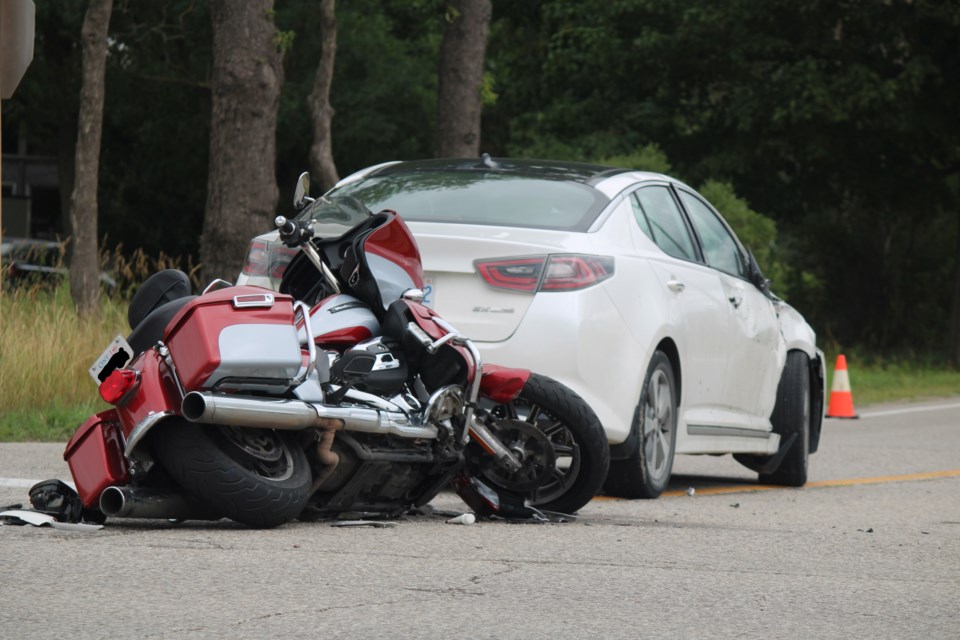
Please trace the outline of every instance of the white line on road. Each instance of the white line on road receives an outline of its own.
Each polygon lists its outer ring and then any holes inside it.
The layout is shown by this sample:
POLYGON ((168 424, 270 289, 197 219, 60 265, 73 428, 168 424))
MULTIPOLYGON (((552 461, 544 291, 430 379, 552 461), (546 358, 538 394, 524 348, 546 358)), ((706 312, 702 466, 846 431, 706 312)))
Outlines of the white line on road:
POLYGON ((18 478, 14 478, 0 477, 0 487, 9 488, 28 488, 40 481, 18 478))
POLYGON ((863 418, 876 417, 914 413, 942 410, 955 409, 960 408, 960 403, 947 404, 915 407, 911 407, 882 411, 861 413, 859 417, 863 418))

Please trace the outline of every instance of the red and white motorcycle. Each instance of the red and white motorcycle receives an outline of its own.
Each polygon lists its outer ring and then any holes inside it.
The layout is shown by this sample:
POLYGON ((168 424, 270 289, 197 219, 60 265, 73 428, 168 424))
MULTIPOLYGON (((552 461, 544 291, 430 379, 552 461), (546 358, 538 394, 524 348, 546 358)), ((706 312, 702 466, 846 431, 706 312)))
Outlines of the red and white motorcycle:
POLYGON ((451 484, 478 516, 540 518, 544 511, 572 513, 587 503, 605 480, 610 454, 600 421, 580 397, 560 383, 528 371, 483 364, 475 346, 423 303, 423 273, 415 240, 400 216, 388 210, 373 215, 357 201, 298 198, 310 206, 295 219, 276 218, 283 241, 299 250, 285 271, 279 292, 215 281, 200 296, 191 296, 188 278, 178 270, 155 273, 134 296, 128 314, 133 331, 126 340, 118 336, 91 369, 102 398, 115 407, 90 417, 75 433, 65 452, 86 515, 175 519, 227 517, 250 526, 269 527, 291 520, 333 516, 347 511, 395 514, 424 505, 451 484), (334 237, 315 237, 313 223, 338 224, 347 231, 334 237))

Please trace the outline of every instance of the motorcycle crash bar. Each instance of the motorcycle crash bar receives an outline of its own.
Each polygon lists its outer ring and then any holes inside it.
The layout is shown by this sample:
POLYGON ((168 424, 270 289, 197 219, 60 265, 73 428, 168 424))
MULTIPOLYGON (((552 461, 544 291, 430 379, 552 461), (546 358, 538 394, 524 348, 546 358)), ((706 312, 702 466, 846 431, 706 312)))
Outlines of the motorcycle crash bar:
POLYGON ((357 407, 333 407, 296 400, 284 400, 215 395, 194 391, 185 395, 181 408, 184 418, 193 422, 253 428, 266 428, 284 430, 302 430, 310 428, 335 429, 381 434, 390 434, 402 437, 435 439, 438 435, 436 426, 412 424, 406 413, 357 407))

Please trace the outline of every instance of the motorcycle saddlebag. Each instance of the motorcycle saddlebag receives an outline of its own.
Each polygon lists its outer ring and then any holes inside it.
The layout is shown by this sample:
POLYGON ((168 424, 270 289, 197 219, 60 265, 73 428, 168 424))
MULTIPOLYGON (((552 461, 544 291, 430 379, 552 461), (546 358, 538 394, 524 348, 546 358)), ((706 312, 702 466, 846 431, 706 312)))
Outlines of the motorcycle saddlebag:
POLYGON ((290 388, 304 361, 294 320, 293 298, 258 287, 236 286, 211 292, 190 301, 169 323, 163 339, 169 349, 184 389, 188 391, 212 389, 259 391, 276 391, 290 388))
POLYGON ((94 508, 98 507, 100 495, 107 487, 114 485, 126 485, 129 481, 129 467, 123 453, 124 446, 119 420, 115 409, 92 415, 79 427, 67 445, 64 454, 64 460, 68 463, 77 491, 84 506, 94 508))

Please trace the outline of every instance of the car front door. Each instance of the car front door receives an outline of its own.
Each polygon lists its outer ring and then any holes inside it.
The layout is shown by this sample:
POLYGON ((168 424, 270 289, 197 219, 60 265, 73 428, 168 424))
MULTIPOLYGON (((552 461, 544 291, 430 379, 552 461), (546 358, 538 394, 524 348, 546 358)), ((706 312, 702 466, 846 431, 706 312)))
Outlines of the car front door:
POLYGON ((748 265, 746 253, 732 232, 713 208, 693 192, 678 187, 677 192, 695 230, 706 262, 718 271, 734 330, 726 370, 724 395, 731 406, 743 414, 744 426, 765 430, 770 429, 768 419, 772 411, 781 370, 785 360, 785 344, 772 300, 747 279, 748 265))

